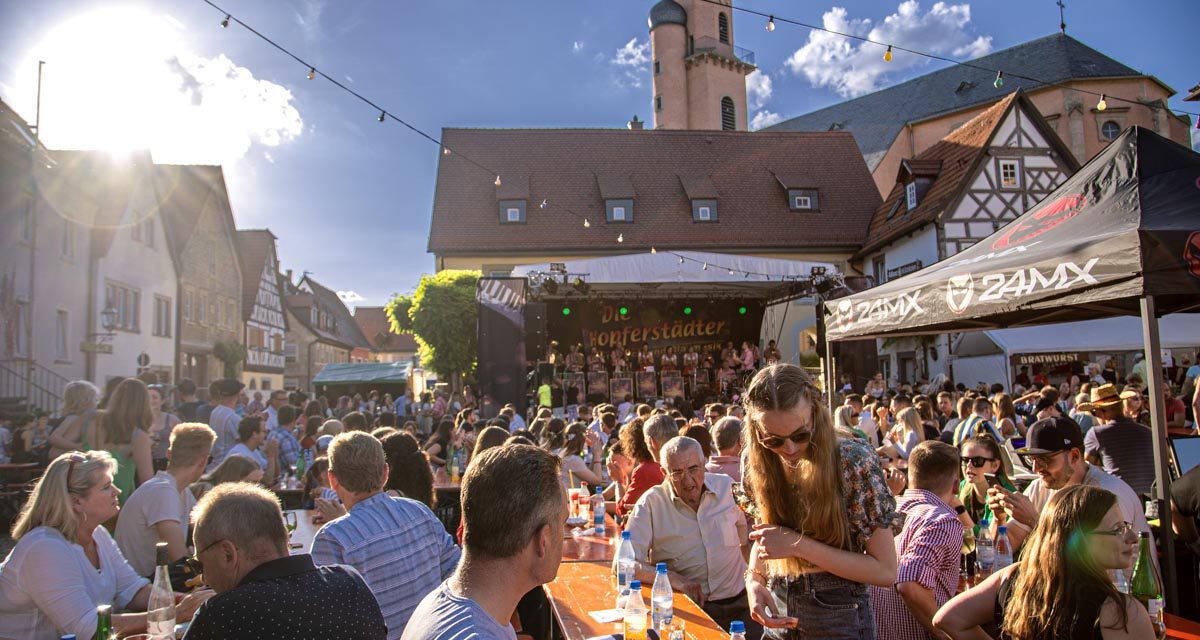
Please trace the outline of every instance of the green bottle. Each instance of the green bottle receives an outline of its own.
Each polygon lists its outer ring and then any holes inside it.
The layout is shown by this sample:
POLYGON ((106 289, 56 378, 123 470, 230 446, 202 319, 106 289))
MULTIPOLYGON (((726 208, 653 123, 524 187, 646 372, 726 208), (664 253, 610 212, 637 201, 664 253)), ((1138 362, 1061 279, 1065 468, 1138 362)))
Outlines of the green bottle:
POLYGON ((1130 594, 1136 598, 1148 611, 1157 638, 1162 639, 1166 634, 1163 612, 1164 606, 1162 582, 1158 575, 1151 555, 1154 551, 1150 545, 1149 531, 1140 531, 1138 535, 1139 541, 1139 549, 1130 584, 1130 594))
POLYGON ((109 604, 102 604, 97 606, 97 624, 95 633, 91 640, 112 640, 114 636, 112 624, 112 606, 109 604))

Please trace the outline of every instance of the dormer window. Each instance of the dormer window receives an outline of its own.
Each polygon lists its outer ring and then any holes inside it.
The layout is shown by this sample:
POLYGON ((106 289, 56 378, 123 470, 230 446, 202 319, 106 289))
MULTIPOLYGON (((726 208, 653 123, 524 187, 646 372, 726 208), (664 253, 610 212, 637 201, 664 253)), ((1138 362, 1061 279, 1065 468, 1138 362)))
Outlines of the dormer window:
POLYGON ((618 223, 633 222, 633 199, 626 198, 620 199, 609 199, 605 201, 606 209, 606 220, 611 223, 618 223))
POLYGON ((499 203, 500 224, 522 224, 526 222, 526 200, 501 200, 499 203))
POLYGON ((788 189, 788 205, 790 210, 797 211, 814 211, 818 209, 818 199, 816 189, 788 189))
POLYGON ((916 185, 915 181, 907 183, 905 190, 905 195, 906 209, 910 211, 914 210, 918 205, 917 185, 916 185))
POLYGON ((718 222, 718 201, 715 199, 697 199, 692 201, 693 219, 694 222, 718 222))

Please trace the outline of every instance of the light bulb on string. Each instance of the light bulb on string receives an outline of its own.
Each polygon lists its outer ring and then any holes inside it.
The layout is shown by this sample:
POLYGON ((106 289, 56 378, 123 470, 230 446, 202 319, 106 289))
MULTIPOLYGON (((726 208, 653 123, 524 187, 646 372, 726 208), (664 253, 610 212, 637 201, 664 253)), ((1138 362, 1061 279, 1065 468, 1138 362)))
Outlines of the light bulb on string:
POLYGON ((314 67, 310 67, 310 69, 307 75, 307 79, 312 81, 315 77, 316 72, 314 67))
POLYGON ((731 276, 734 275, 734 271, 733 269, 729 269, 727 274, 731 276))
POLYGON ((708 265, 706 261, 703 265, 702 270, 707 271, 708 269, 708 265))
POLYGON ((544 209, 547 207, 548 202, 546 199, 542 199, 544 200, 540 203, 539 208, 544 209))
POLYGON ((618 235, 617 240, 618 243, 623 243, 624 239, 623 237, 623 233, 622 233, 618 235))
POLYGON ((651 254, 655 254, 657 253, 656 248, 652 246, 651 249, 651 254))
POLYGON ((386 117, 386 113, 385 111, 381 111, 380 115, 378 116, 377 121, 381 123, 385 122, 386 117))
POLYGON ((1104 111, 1107 107, 1107 103, 1105 98, 1105 94, 1102 93, 1099 101, 1096 107, 1098 111, 1104 111))
POLYGON ((1003 78, 1003 70, 998 71, 996 77, 994 81, 994 87, 998 89, 1002 87, 1004 83, 1003 78))
POLYGON ((583 224, 584 227, 586 228, 590 228, 590 221, 586 218, 585 217, 583 224))
POLYGON ((892 45, 888 45, 887 49, 884 55, 884 60, 887 62, 891 62, 893 58, 893 49, 892 45))
POLYGON ((220 22, 220 24, 222 28, 228 28, 231 19, 231 15, 230 14, 226 14, 225 18, 220 22))
POLYGON ((497 187, 500 187, 502 184, 501 178, 498 174, 493 184, 497 187))
POLYGON ((773 32, 776 27, 773 15, 769 17, 768 22, 765 29, 769 32, 773 32))
MULTIPOLYGON (((680 265, 684 263, 684 259, 681 255, 678 260, 680 265)), ((1200 120, 1198 120, 1198 123, 1200 123, 1200 120)))
POLYGON ((450 155, 451 152, 449 148, 444 146, 443 149, 443 155, 450 155))

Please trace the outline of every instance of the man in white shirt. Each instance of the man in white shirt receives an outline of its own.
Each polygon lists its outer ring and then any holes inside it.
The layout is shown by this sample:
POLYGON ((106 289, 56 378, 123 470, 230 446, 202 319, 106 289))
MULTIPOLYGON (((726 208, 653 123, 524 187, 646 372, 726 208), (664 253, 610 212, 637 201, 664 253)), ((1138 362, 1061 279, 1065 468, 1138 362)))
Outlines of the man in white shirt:
POLYGON ((283 390, 276 390, 271 392, 266 410, 267 417, 266 420, 266 427, 269 432, 278 427, 278 409, 287 404, 287 392, 283 390))
POLYGON ((212 460, 205 471, 212 471, 238 442, 238 429, 241 418, 234 409, 244 385, 238 380, 230 378, 215 380, 210 386, 211 400, 216 403, 207 419, 208 424, 216 434, 216 440, 212 448, 212 460))
POLYGON ((173 563, 187 556, 186 536, 189 514, 196 501, 188 486, 202 477, 216 434, 206 425, 195 423, 184 423, 176 426, 171 432, 167 468, 137 488, 129 497, 120 511, 115 531, 116 542, 129 564, 139 575, 149 577, 154 573, 156 558, 155 543, 167 542, 169 559, 173 563))
POLYGON ((757 637, 760 632, 751 618, 744 583, 749 548, 747 522, 733 500, 731 478, 722 474, 706 473, 703 450, 697 440, 677 435, 661 447, 658 459, 666 472, 666 479, 643 494, 632 511, 627 526, 637 561, 635 578, 651 585, 655 578, 656 563, 665 562, 673 590, 687 594, 724 629, 734 620, 746 622, 748 637, 757 637))
POLYGON ((275 439, 267 440, 267 430, 263 427, 261 416, 247 416, 240 421, 238 429, 239 442, 228 452, 227 456, 240 455, 253 459, 264 473, 263 482, 268 486, 272 486, 278 467, 278 455, 279 441, 275 439), (265 440, 267 441, 263 451, 258 450, 265 440))

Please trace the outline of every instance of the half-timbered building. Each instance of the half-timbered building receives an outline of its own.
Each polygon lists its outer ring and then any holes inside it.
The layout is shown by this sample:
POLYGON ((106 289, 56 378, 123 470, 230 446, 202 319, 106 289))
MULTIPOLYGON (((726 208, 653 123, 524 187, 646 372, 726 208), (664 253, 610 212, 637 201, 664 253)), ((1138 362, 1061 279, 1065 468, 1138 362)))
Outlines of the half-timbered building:
POLYGON ((285 356, 286 349, 285 338, 288 326, 284 310, 275 235, 268 229, 238 230, 239 255, 242 267, 242 306, 245 331, 246 356, 241 380, 249 390, 270 391, 284 388, 285 356))

